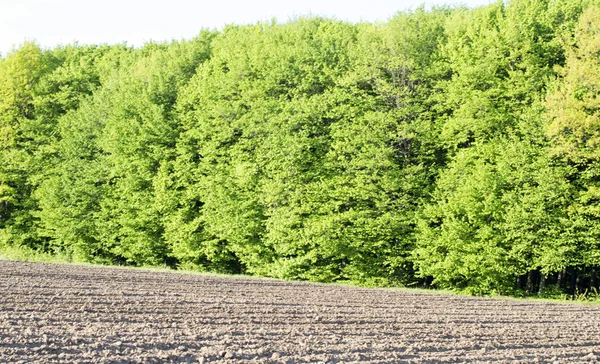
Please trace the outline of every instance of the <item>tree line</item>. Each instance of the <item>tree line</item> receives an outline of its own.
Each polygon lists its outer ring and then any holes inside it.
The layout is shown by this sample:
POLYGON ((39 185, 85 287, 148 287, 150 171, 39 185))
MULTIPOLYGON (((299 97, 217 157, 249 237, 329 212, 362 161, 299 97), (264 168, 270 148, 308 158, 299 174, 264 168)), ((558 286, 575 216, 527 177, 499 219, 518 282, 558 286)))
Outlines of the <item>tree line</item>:
POLYGON ((28 41, 0 59, 0 245, 68 255, 73 261, 137 265, 165 265, 176 268, 327 282, 344 281, 373 286, 422 286, 457 290, 473 294, 546 295, 596 293, 600 258, 600 3, 592 0, 512 0, 475 8, 455 7, 419 8, 397 14, 384 23, 350 23, 319 17, 300 18, 284 23, 268 22, 201 32, 191 40, 147 44, 140 48, 117 45, 67 45, 45 50, 28 41))

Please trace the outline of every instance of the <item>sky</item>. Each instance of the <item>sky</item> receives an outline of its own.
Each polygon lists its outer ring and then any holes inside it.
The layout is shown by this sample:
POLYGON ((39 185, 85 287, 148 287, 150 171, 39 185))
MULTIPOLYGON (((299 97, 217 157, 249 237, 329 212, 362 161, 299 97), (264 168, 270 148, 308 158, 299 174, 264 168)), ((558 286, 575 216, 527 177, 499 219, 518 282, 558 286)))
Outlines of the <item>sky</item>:
POLYGON ((417 7, 422 4, 426 6, 452 4, 475 6, 490 4, 491 0, 295 0, 110 0, 0 0, 0 53, 4 56, 14 47, 26 41, 35 41, 41 46, 47 48, 62 44, 69 44, 76 41, 80 44, 121 43, 138 46, 148 41, 166 41, 192 38, 203 29, 219 29, 228 24, 250 24, 275 18, 280 23, 301 15, 320 15, 353 22, 366 21, 370 22, 385 21, 399 11, 417 7))

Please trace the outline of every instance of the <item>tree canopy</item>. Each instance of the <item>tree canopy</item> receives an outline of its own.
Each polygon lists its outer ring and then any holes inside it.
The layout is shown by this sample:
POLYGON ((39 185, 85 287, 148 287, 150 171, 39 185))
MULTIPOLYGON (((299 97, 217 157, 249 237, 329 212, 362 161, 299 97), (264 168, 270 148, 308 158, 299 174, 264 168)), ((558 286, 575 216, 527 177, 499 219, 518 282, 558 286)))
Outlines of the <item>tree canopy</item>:
POLYGON ((68 256, 75 261, 136 265, 162 265, 178 268, 327 282, 342 281, 375 286, 418 286, 451 289, 477 294, 540 294, 550 296, 597 292, 600 258, 600 3, 593 0, 512 0, 475 8, 453 7, 419 8, 396 14, 388 22, 355 24, 319 17, 300 18, 284 23, 268 22, 201 32, 191 40, 147 44, 143 47, 67 45, 46 50, 29 41, 0 59, 0 247, 21 247, 68 256))

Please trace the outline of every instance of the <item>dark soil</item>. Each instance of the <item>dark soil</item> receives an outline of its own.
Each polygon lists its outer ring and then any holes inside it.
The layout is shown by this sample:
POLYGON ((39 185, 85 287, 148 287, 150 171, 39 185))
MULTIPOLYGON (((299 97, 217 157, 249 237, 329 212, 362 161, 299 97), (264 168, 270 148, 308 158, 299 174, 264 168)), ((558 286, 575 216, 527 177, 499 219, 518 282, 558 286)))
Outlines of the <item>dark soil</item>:
POLYGON ((233 278, 139 270, 0 261, 0 362, 122 363, 207 362, 313 363, 318 362, 370 362, 374 363, 435 362, 600 362, 600 307, 528 301, 479 298, 378 289, 366 289, 332 285, 287 282, 261 279, 233 278))

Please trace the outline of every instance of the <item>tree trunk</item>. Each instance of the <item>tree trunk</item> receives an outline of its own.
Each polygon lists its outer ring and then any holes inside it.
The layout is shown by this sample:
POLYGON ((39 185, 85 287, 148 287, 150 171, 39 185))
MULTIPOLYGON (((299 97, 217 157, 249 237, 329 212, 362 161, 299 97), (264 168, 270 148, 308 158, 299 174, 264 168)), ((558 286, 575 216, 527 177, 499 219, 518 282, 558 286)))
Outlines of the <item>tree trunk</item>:
POLYGON ((522 288, 523 290, 523 284, 524 286, 523 280, 523 276, 521 275, 517 277, 516 286, 517 284, 517 289, 521 290, 522 288))
POLYGON ((558 272, 557 280, 556 282, 556 286, 557 288, 561 288, 564 281, 564 278, 566 273, 566 269, 564 267, 562 270, 558 272))
POLYGON ((527 294, 529 294, 533 292, 534 282, 535 278, 534 275, 534 271, 529 271, 527 277, 526 290, 527 294))
POLYGON ((540 274, 540 280, 538 294, 540 294, 544 291, 546 284, 546 276, 544 274, 540 274))
POLYGON ((590 281, 589 288, 591 292, 595 291, 596 287, 596 266, 592 266, 590 270, 590 281))
POLYGON ((570 282, 570 288, 569 286, 570 291, 571 292, 569 292, 573 299, 575 298, 576 290, 577 279, 578 277, 576 268, 572 268, 570 269, 571 273, 570 282))

